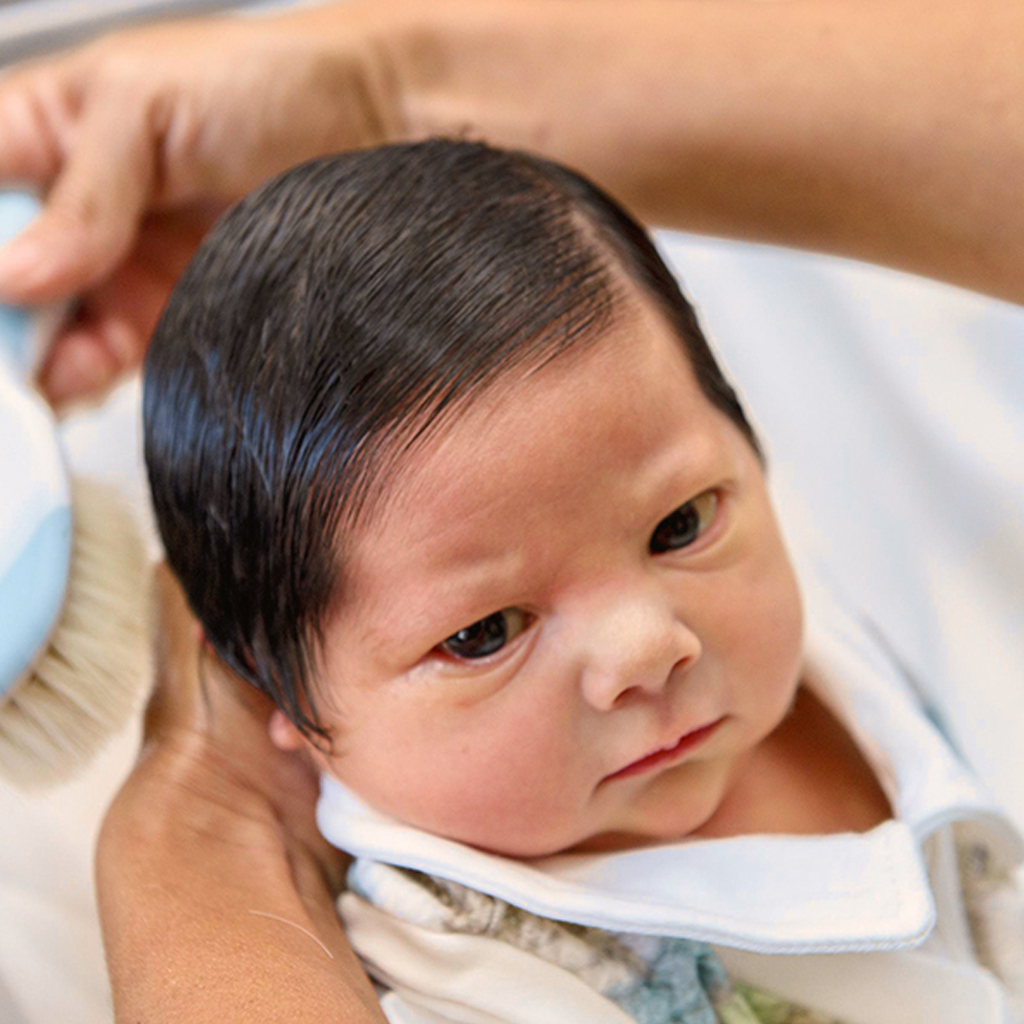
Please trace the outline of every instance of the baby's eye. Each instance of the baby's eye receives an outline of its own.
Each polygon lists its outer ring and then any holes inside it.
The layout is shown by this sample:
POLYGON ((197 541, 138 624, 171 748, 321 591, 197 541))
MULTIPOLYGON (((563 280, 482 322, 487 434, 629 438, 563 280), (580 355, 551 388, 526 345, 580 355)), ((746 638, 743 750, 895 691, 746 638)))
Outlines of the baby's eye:
POLYGON ((686 547, 699 538, 714 521, 718 503, 718 496, 716 491, 707 491, 681 506, 659 523, 653 533, 649 543, 649 549, 652 554, 658 554, 686 547))
POLYGON ((529 621, 529 615, 520 609, 510 608, 492 614, 454 633, 439 645, 439 649, 450 656, 464 660, 482 659, 498 651, 527 628, 529 621))

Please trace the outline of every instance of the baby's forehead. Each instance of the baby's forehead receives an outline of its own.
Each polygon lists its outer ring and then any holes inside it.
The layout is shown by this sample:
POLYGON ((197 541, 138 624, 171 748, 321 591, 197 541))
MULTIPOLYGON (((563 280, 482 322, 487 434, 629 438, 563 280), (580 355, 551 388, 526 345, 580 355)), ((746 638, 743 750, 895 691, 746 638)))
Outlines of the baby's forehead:
POLYGON ((497 383, 472 402, 450 411, 395 459, 376 489, 370 513, 346 544, 350 579, 365 581, 366 590, 387 589, 389 572, 415 564, 425 577, 483 567, 507 576, 518 559, 539 562, 565 538, 600 525, 610 536, 617 523, 625 525, 686 501, 705 480, 731 472, 739 449, 748 447, 733 424, 705 398, 676 339, 669 330, 641 330, 631 326, 619 328, 623 336, 605 338, 571 359, 554 360, 537 371, 497 383))

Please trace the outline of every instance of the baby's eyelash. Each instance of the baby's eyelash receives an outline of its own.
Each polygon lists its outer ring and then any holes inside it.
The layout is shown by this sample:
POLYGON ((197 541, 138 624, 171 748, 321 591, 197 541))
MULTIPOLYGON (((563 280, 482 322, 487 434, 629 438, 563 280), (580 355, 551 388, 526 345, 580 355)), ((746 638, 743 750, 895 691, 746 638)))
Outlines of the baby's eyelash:
POLYGON ((439 644, 437 650, 455 660, 464 662, 479 661, 497 653, 528 628, 533 618, 521 609, 508 608, 494 613, 464 627, 439 644))
POLYGON ((652 554, 660 554, 685 548, 699 540, 715 522, 721 501, 718 490, 707 490, 680 506, 658 523, 649 539, 649 548, 652 554))

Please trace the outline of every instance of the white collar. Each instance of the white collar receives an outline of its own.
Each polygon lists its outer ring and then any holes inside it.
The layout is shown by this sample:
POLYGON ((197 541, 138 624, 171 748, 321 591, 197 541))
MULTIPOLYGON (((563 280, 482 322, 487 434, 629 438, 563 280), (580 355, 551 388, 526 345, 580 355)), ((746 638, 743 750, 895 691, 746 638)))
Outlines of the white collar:
POLYGON ((935 924, 935 908, 920 843, 930 833, 953 821, 971 819, 985 831, 994 853, 1009 865, 1024 860, 1024 843, 988 793, 961 762, 922 711, 910 683, 872 629, 845 612, 815 583, 808 602, 808 660, 822 695, 861 746, 890 798, 896 817, 866 833, 817 836, 755 835, 713 840, 693 840, 604 854, 562 854, 530 860, 515 860, 488 853, 409 827, 372 809, 334 779, 324 778, 317 813, 320 830, 330 842, 356 856, 441 876, 498 897, 539 915, 614 931, 681 936, 763 953, 850 952, 893 949, 921 943, 935 924))

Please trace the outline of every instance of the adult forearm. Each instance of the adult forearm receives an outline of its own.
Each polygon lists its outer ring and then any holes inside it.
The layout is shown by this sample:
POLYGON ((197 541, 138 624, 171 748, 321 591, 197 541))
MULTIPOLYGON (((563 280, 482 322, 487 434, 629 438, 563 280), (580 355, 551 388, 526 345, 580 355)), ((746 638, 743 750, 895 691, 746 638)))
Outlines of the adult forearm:
POLYGON ((46 391, 55 403, 95 391, 138 362, 167 292, 216 210, 290 165, 328 152, 439 133, 476 135, 504 145, 529 147, 583 169, 652 223, 835 252, 911 269, 1024 303, 1024 5, 1015 0, 448 0, 350 0, 263 18, 203 19, 124 33, 6 76, 0 86, 0 179, 30 181, 46 193, 44 213, 0 254, 0 288, 6 301, 31 305, 76 296, 76 313, 60 332, 42 374, 46 391))
POLYGON ((391 135, 470 134, 506 145, 531 147, 584 170, 655 224, 776 242, 851 255, 936 276, 1020 301, 1024 299, 1024 5, 1003 0, 783 0, 765 4, 738 0, 396 0, 375 11, 386 124, 391 135))
POLYGON ((224 836, 211 836, 208 841, 153 845, 134 844, 125 856, 101 861, 99 893, 116 1020, 154 1024, 189 1024, 213 1021, 223 1024, 281 1020, 338 1024, 368 1024, 382 1020, 371 991, 337 923, 289 884, 287 863, 235 845, 224 836), (116 881, 103 875, 117 873, 116 881))
POLYGON ((235 806, 224 812, 190 803, 186 813, 161 813, 159 799, 145 813, 122 796, 105 822, 97 858, 97 889, 116 1020, 136 1024, 254 1024, 259 1021, 315 1022, 319 1024, 376 1024, 383 1021, 376 999, 343 934, 324 878, 313 860, 277 842, 258 818, 248 822, 235 806))

